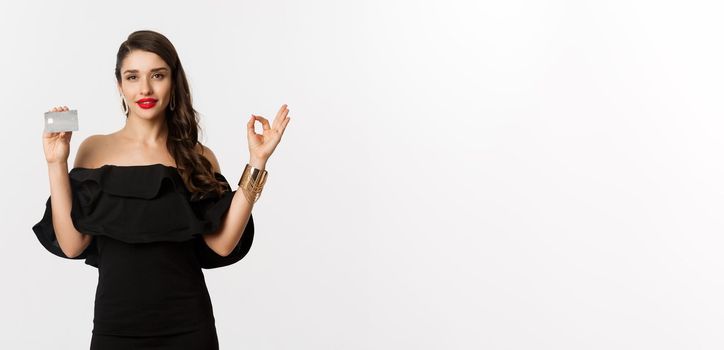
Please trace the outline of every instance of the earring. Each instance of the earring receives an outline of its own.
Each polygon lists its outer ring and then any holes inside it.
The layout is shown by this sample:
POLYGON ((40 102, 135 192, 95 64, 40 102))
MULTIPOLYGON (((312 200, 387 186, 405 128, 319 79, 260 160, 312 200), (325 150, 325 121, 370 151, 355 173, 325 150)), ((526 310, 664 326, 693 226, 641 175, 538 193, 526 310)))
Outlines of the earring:
POLYGON ((169 106, 171 111, 173 111, 175 107, 175 94, 172 93, 170 104, 170 106, 169 106))
POLYGON ((121 95, 122 100, 122 104, 124 109, 124 113, 127 117, 129 111, 128 110, 128 106, 126 102, 124 97, 122 96, 121 95))

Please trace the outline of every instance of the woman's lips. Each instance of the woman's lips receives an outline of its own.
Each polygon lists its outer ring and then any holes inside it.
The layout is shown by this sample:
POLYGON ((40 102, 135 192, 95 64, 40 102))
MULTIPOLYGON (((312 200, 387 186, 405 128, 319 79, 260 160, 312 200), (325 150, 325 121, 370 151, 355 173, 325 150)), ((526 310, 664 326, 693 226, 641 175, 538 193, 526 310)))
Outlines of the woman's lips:
POLYGON ((156 101, 142 101, 137 103, 140 107, 144 109, 148 109, 152 108, 156 105, 156 101))

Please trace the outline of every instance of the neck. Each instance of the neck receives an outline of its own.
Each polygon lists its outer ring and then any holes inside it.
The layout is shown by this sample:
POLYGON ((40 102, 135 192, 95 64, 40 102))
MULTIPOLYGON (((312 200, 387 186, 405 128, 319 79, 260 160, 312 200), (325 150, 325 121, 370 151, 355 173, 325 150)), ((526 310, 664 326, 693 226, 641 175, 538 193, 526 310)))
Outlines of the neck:
POLYGON ((150 119, 146 119, 138 117, 134 114, 130 114, 126 121, 125 125, 120 131, 120 135, 136 143, 153 146, 166 144, 168 133, 167 125, 164 117, 160 116, 150 119))

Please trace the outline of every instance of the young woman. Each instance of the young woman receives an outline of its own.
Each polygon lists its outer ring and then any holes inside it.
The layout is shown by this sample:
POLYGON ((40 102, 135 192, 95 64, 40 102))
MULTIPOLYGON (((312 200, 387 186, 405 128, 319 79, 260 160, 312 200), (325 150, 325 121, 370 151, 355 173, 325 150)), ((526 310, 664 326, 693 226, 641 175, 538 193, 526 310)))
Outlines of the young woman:
MULTIPOLYGON (((67 163, 72 132, 42 133, 51 189, 43 218, 33 226, 34 233, 45 248, 57 256, 72 259, 85 259, 85 263, 98 268, 99 276, 95 299, 91 349, 219 349, 211 301, 202 270, 230 265, 242 259, 250 249, 254 232, 251 210, 261 193, 267 174, 264 166, 280 141, 289 120, 287 105, 282 105, 272 123, 260 116, 252 115, 246 125, 250 157, 245 167, 238 167, 242 173, 238 189, 233 191, 223 175, 213 152, 199 142, 197 113, 193 108, 187 80, 175 48, 164 35, 151 31, 133 32, 121 45, 116 58, 115 75, 126 119, 125 127, 111 134, 90 136, 79 145, 73 169, 69 172, 67 163), (255 134, 255 121, 262 123, 263 135, 255 134)), ((66 111, 69 107, 61 106, 51 111, 66 111)))

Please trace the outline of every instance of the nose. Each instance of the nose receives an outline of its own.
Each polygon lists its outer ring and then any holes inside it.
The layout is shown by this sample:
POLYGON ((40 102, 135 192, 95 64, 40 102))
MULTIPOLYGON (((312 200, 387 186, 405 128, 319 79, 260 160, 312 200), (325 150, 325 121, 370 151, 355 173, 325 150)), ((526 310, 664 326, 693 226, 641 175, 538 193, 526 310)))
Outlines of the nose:
POLYGON ((148 79, 146 78, 144 78, 141 84, 141 94, 144 95, 150 95, 152 94, 152 90, 151 85, 148 79))

